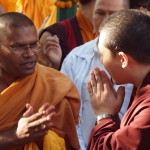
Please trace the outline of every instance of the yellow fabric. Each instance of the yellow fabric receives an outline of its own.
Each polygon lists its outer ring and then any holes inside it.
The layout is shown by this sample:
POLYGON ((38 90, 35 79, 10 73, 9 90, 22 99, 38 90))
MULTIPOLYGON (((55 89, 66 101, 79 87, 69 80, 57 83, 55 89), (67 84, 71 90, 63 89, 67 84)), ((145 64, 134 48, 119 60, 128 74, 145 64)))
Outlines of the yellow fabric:
POLYGON ((82 15, 79 9, 77 9, 77 13, 76 14, 80 29, 82 35, 83 43, 87 42, 94 39, 96 37, 94 33, 93 32, 93 26, 90 20, 89 20, 82 15))
POLYGON ((49 17, 49 18, 46 23, 45 28, 57 22, 57 8, 54 4, 54 6, 52 6, 52 11, 50 16, 49 17))
POLYGON ((27 15, 34 23, 38 31, 39 27, 40 28, 44 21, 46 17, 51 15, 51 11, 52 13, 55 8, 54 5, 54 1, 52 0, 21 0, 22 4, 22 10, 23 14, 27 15))
MULTIPOLYGON (((64 139, 60 137, 54 132, 50 130, 49 131, 47 135, 45 135, 43 145, 43 150, 66 150, 65 143, 64 139)), ((33 142, 31 143, 30 143, 26 145, 25 146, 24 150, 39 150, 39 149, 35 143, 33 142)))
POLYGON ((80 105, 79 95, 73 83, 65 76, 58 71, 54 70, 54 69, 37 64, 35 71, 33 74, 19 79, 14 82, 7 88, 0 93, 0 132, 8 129, 14 127, 22 116, 25 111, 26 107, 25 108, 26 103, 30 103, 33 107, 34 111, 37 112, 41 105, 47 102, 55 106, 56 115, 53 118, 53 122, 54 126, 51 130, 55 131, 58 135, 65 139, 65 142, 69 144, 74 148, 77 149, 79 148, 79 144, 76 131, 76 125, 78 122, 78 120, 80 105))
POLYGON ((6 11, 9 12, 15 11, 16 12, 20 12, 21 8, 21 0, 0 0, 0 4, 2 4, 6 11))

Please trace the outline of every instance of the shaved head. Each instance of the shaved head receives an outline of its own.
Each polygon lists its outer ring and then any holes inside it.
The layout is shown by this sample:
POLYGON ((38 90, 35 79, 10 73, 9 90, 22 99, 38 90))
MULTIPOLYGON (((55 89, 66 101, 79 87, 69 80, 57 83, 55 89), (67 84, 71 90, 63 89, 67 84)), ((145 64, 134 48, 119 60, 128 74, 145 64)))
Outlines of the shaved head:
POLYGON ((11 28, 18 28, 30 26, 34 26, 33 22, 26 16, 24 14, 16 12, 7 12, 9 13, 5 13, 1 15, 0 16, 0 35, 4 35, 2 36, 0 36, 0 40, 4 40, 9 34, 10 27, 11 28), (7 35, 5 34, 7 33, 7 35), (7 29, 7 32, 6 31, 7 29))

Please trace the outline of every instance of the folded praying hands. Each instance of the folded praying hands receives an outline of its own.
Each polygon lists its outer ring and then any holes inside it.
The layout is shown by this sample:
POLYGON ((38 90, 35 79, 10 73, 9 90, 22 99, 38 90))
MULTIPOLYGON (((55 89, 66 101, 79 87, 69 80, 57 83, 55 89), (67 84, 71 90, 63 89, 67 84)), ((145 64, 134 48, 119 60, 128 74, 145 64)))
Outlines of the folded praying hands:
POLYGON ((87 85, 88 90, 90 95, 91 103, 94 112, 98 117, 98 115, 105 114, 117 115, 118 111, 119 112, 123 102, 125 93, 124 87, 120 86, 116 92, 110 80, 104 71, 100 71, 100 69, 99 68, 95 68, 91 73, 90 76, 90 80, 87 85))

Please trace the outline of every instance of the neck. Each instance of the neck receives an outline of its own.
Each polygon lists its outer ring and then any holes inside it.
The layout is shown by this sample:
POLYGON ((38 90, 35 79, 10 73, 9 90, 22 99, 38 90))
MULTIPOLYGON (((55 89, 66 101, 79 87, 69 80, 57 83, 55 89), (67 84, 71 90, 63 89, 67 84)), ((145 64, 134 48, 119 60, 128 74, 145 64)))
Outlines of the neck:
POLYGON ((148 73, 150 70, 150 66, 142 65, 136 68, 135 69, 134 73, 133 80, 134 85, 138 88, 140 87, 145 77, 148 73))
POLYGON ((7 88, 8 87, 14 82, 15 78, 11 77, 7 74, 5 73, 1 70, 0 71, 0 92, 1 92, 7 88))

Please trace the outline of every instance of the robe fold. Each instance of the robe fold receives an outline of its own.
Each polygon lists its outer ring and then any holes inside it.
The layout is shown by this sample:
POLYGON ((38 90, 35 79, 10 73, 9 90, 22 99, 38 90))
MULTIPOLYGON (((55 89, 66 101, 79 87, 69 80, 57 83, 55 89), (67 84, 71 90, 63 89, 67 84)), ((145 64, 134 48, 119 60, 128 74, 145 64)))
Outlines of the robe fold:
POLYGON ((79 145, 76 130, 76 124, 78 124, 78 119, 80 104, 79 95, 73 83, 65 76, 59 72, 53 69, 37 64, 34 73, 30 75, 20 78, 15 81, 6 89, 1 92, 0 97, 0 131, 4 131, 15 126, 20 118, 21 118, 26 109, 25 106, 29 102, 33 107, 36 113, 43 103, 48 102, 53 105, 55 105, 56 114, 53 118, 54 128, 53 126, 52 131, 56 132, 60 137, 64 138, 66 143, 71 145, 74 149, 78 149, 79 145))
MULTIPOLYGON (((37 30, 39 30, 44 21, 46 17, 51 15, 52 12, 57 12, 53 10, 57 9, 56 8, 54 4, 54 0, 21 0, 22 8, 22 13, 29 17, 34 23, 36 27, 37 30)), ((54 18, 52 19, 56 20, 56 18, 54 18)), ((52 16, 54 17, 54 15, 52 16)))
POLYGON ((149 150, 150 148, 150 71, 146 76, 141 86, 138 90, 131 105, 128 110, 125 114, 122 120, 119 128, 118 129, 119 124, 112 119, 108 118, 100 120, 100 123, 94 127, 92 131, 89 139, 88 150, 149 150))

